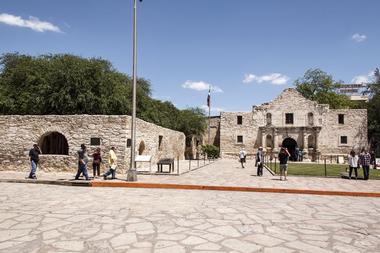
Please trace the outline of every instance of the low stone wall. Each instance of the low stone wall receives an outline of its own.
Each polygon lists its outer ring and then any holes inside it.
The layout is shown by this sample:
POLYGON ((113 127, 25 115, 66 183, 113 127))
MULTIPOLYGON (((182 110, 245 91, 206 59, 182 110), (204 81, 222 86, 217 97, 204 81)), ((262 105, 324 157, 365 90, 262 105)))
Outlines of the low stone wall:
MULTIPOLYGON (((101 148, 103 159, 105 166, 108 158, 108 151, 112 146, 116 146, 116 153, 118 157, 118 166, 119 170, 125 170, 129 168, 130 148, 127 144, 131 134, 130 128, 131 122, 131 117, 126 115, 44 115, 28 116, 13 115, 9 116, 0 116, 0 159, 0 170, 30 171, 30 163, 28 154, 34 143, 42 143, 44 138, 52 133, 58 133, 64 136, 68 147, 68 153, 59 155, 47 154, 41 155, 40 164, 40 169, 44 171, 71 171, 73 172, 77 170, 77 152, 83 142, 88 148, 88 153, 91 154, 97 147, 101 148), (91 138, 100 138, 100 145, 91 145, 91 138)), ((164 128, 138 119, 137 121, 136 142, 136 151, 137 155, 141 142, 146 147, 142 151, 142 155, 151 155, 153 165, 159 159, 163 157, 178 157, 183 160, 184 155, 185 141, 185 137, 183 133, 164 128), (161 145, 159 148, 159 142, 161 134, 161 145)))

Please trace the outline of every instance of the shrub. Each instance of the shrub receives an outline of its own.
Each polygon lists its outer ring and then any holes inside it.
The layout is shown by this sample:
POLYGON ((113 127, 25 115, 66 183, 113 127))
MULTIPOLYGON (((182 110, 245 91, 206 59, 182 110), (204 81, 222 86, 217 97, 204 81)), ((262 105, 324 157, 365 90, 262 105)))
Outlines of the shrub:
POLYGON ((207 155, 208 158, 218 158, 219 156, 219 148, 213 145, 208 145, 209 144, 205 145, 202 145, 202 146, 201 150, 203 155, 207 155))

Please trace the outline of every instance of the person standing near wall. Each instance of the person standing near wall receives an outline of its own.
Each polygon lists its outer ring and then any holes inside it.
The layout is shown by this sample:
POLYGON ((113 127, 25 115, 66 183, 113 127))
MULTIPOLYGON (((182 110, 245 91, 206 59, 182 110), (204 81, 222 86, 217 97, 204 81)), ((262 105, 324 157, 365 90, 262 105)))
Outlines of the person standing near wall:
POLYGON ((349 179, 351 179, 352 171, 353 169, 355 173, 355 179, 357 179, 357 174, 358 161, 359 159, 354 150, 351 150, 351 151, 348 157, 349 171, 349 179))
POLYGON ((242 168, 246 168, 244 167, 244 163, 246 162, 246 152, 244 148, 241 148, 240 153, 239 151, 239 156, 240 162, 242 166, 242 168))
POLYGON ((78 152, 78 170, 76 176, 75 175, 75 180, 78 180, 80 175, 83 173, 83 177, 84 176, 86 180, 90 180, 89 179, 87 168, 87 164, 89 160, 86 147, 84 144, 81 144, 81 148, 78 152))
POLYGON ((33 179, 37 179, 36 174, 38 164, 39 160, 39 156, 41 153, 41 151, 38 145, 36 144, 34 144, 32 149, 29 151, 29 155, 31 163, 31 170, 29 176, 26 178, 33 179))
POLYGON ((369 168, 371 160, 371 157, 369 153, 366 149, 362 149, 362 152, 360 156, 360 165, 362 166, 363 170, 364 180, 368 180, 369 178, 369 168))
POLYGON ((257 176, 261 176, 263 175, 263 171, 264 155, 263 148, 261 147, 259 147, 258 152, 256 154, 256 161, 255 163, 257 167, 257 176))
POLYGON ((281 148, 280 152, 278 156, 280 163, 280 180, 282 181, 284 176, 284 179, 286 182, 287 178, 288 160, 290 156, 290 154, 287 149, 288 148, 281 147, 281 148))
POLYGON ((96 176, 100 176, 100 165, 102 161, 101 152, 100 148, 96 148, 95 152, 92 154, 93 160, 93 164, 92 162, 93 168, 93 173, 94 179, 96 176))
POLYGON ((116 179, 116 175, 117 161, 117 157, 115 153, 115 147, 111 147, 110 152, 109 150, 109 155, 108 159, 109 169, 103 176, 103 177, 105 181, 110 174, 112 179, 116 179))

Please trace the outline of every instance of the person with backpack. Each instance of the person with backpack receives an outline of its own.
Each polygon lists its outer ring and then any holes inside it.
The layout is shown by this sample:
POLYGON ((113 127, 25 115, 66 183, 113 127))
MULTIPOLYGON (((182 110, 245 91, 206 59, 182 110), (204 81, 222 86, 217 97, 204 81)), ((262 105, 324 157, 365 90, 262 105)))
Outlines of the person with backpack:
POLYGON ((100 165, 102 162, 101 151, 98 147, 92 155, 93 159, 93 164, 92 162, 93 168, 93 177, 100 176, 100 165))
POLYGON ((281 148, 280 152, 278 156, 280 163, 280 180, 283 181, 283 176, 285 181, 287 180, 288 161, 290 154, 287 149, 288 148, 281 147, 281 148))
POLYGON ((258 152, 256 154, 256 160, 255 164, 257 167, 257 176, 261 176, 263 175, 263 171, 264 155, 263 148, 261 147, 259 147, 258 152))

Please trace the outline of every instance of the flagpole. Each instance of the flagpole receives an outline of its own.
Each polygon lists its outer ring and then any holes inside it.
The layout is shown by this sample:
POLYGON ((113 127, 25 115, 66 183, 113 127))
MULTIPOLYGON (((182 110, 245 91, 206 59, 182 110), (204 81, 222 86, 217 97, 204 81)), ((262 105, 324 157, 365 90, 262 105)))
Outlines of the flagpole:
POLYGON ((136 135, 136 97, 137 75, 137 68, 136 70, 137 64, 137 0, 134 0, 134 12, 133 35, 133 90, 132 103, 131 138, 131 154, 130 165, 129 169, 127 173, 127 181, 137 181, 137 175, 135 165, 135 157, 136 135))
MULTIPOLYGON (((208 110, 209 108, 209 113, 208 128, 208 142, 209 146, 211 144, 210 141, 210 123, 211 119, 210 121, 211 102, 211 97, 210 98, 209 106, 208 110)), ((211 90, 209 86, 209 97, 210 95, 211 96, 210 93, 211 90)))

